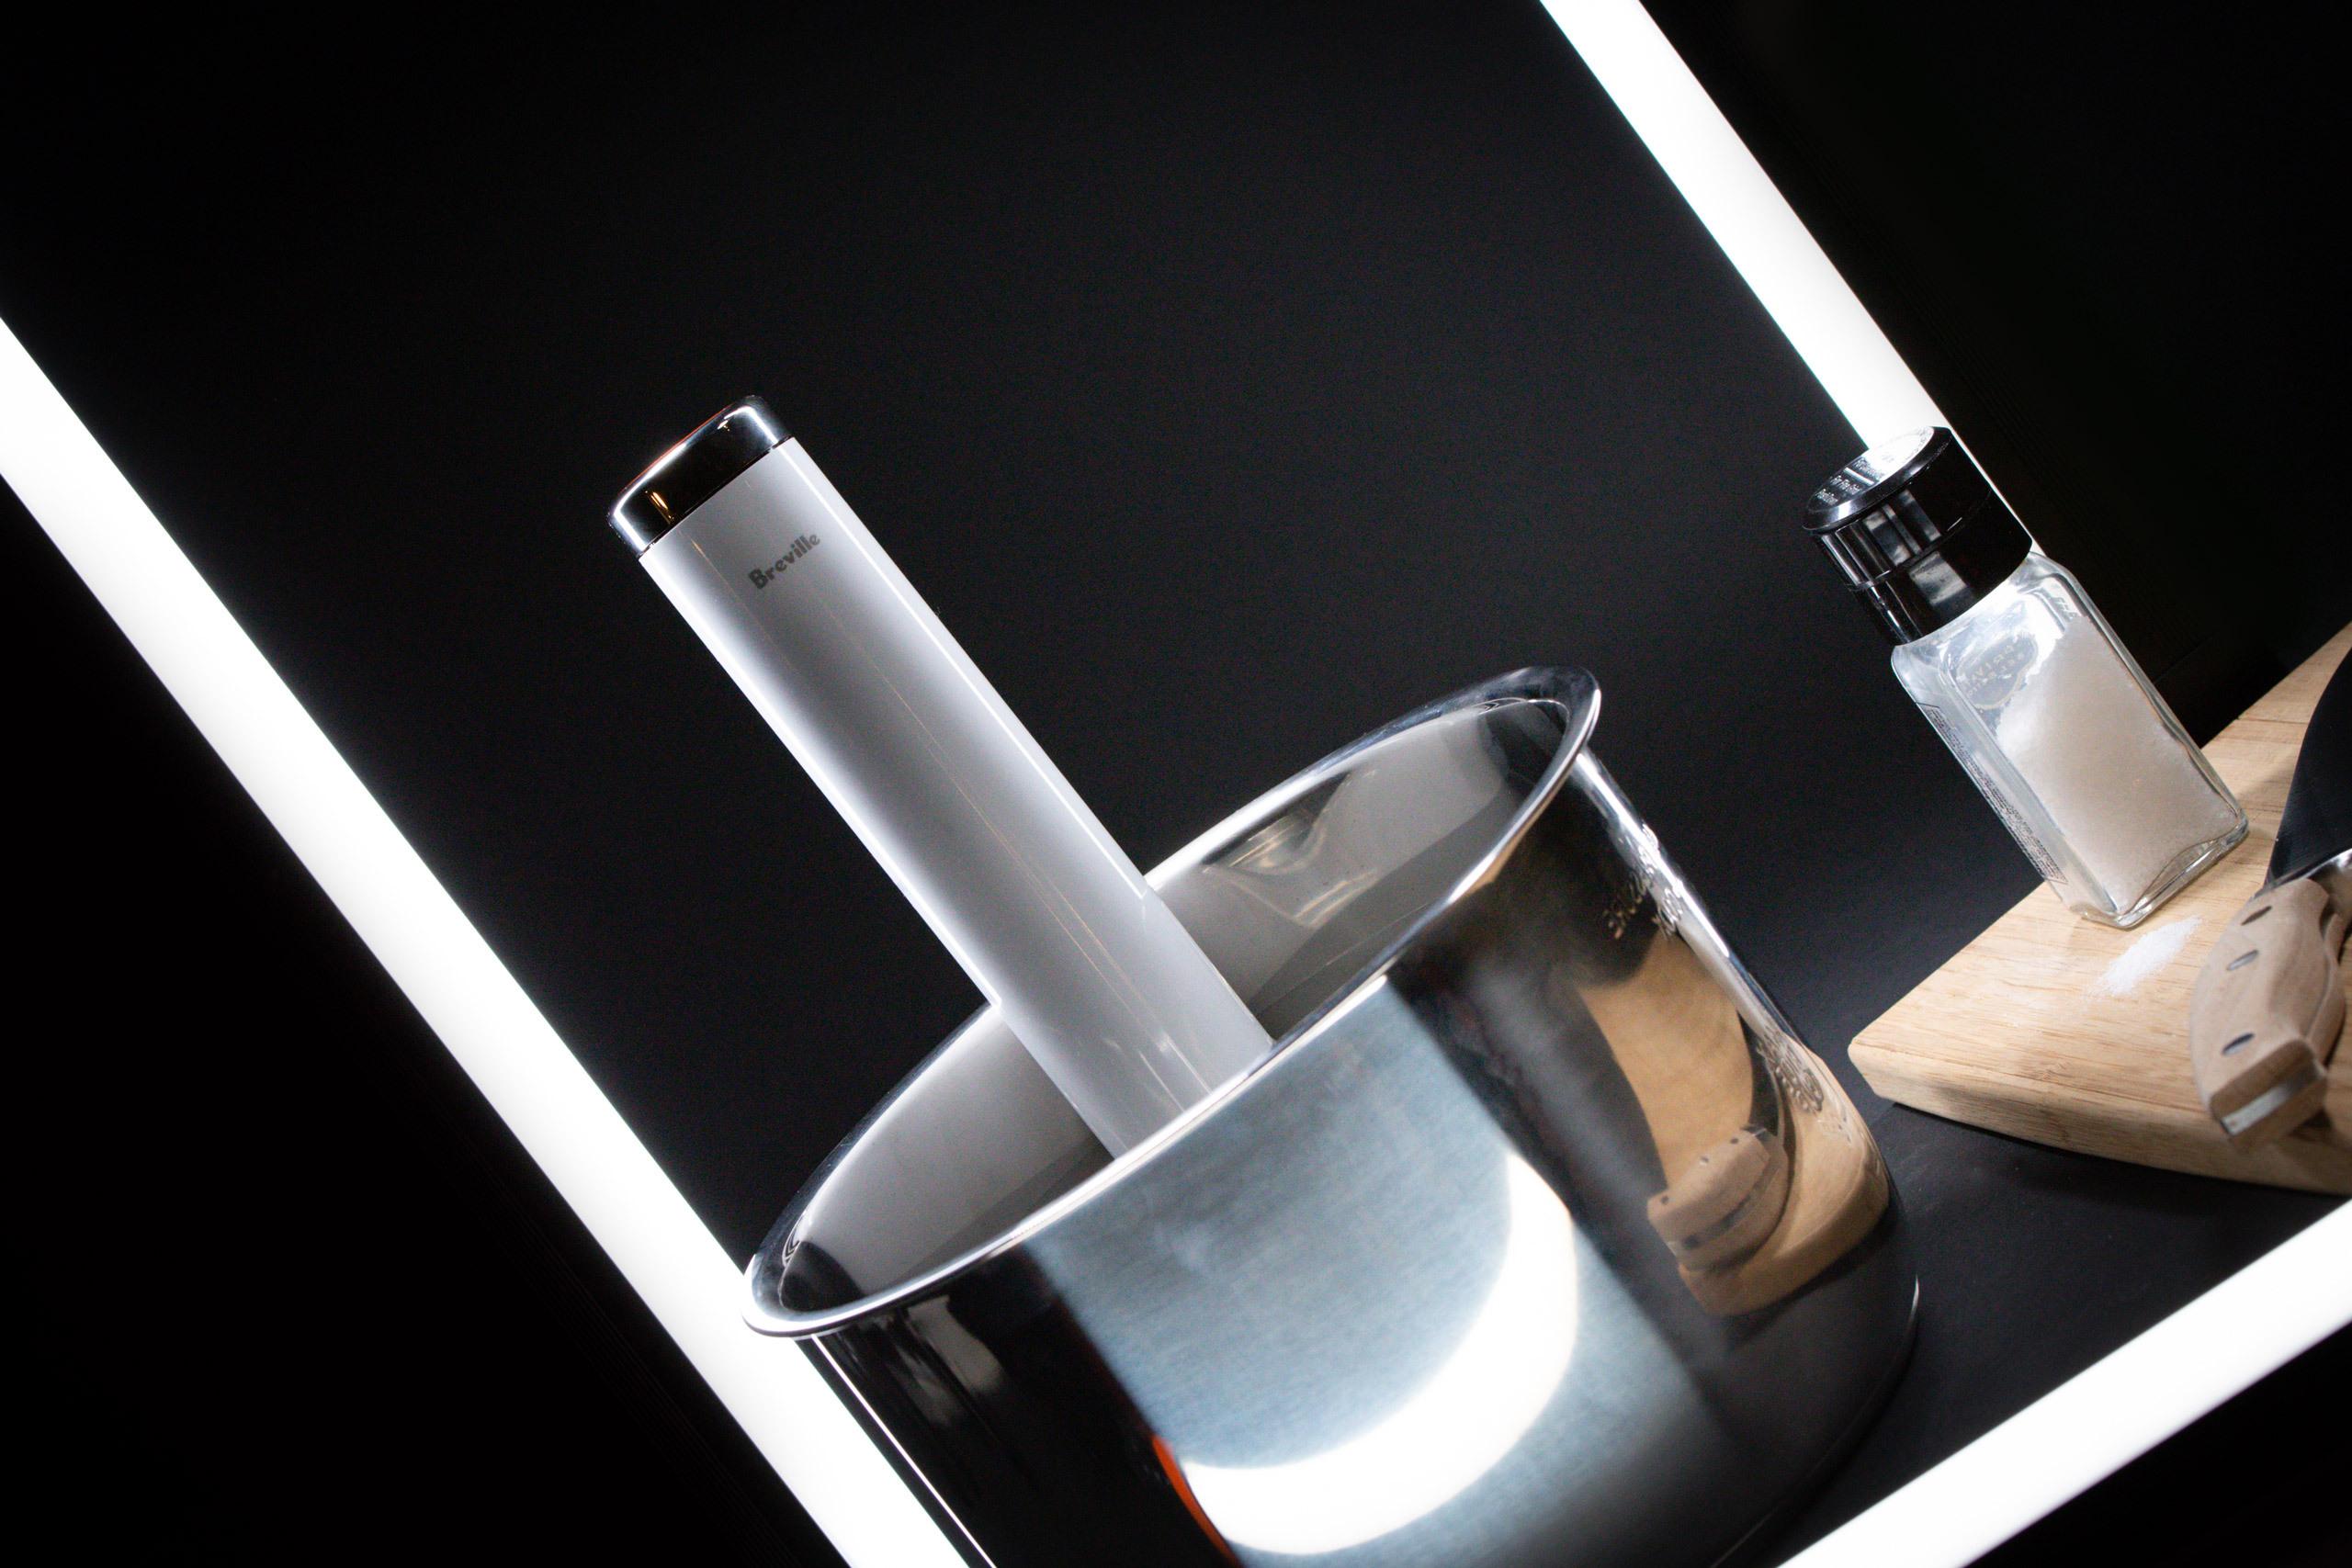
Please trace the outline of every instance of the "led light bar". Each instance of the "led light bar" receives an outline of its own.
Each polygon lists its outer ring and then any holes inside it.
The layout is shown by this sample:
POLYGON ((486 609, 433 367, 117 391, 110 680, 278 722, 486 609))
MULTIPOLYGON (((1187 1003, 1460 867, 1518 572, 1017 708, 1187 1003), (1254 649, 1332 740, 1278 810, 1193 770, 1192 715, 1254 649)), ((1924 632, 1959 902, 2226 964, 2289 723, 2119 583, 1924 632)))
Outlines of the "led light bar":
POLYGON ((752 1333, 742 1321, 742 1274, 371 795, 18 343, 0 324, 0 473, 267 817, 820 1527, 856 1568, 957 1568, 962 1562, 856 1422, 796 1346, 752 1333))

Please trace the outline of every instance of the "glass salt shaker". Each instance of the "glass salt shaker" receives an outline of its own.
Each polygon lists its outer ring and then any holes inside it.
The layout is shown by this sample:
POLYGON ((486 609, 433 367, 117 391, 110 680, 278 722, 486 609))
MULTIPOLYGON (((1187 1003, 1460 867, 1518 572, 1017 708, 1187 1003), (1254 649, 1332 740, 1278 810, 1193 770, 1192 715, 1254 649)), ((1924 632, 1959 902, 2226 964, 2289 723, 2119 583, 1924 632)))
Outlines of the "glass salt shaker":
POLYGON ((1807 528, 1848 578, 1857 599, 1893 642, 1894 671, 2041 874, 2068 907, 2095 921, 2131 928, 2245 838, 2245 814, 2070 573, 2044 555, 1949 430, 1920 430, 1858 457, 1817 491, 1806 506, 1807 528))

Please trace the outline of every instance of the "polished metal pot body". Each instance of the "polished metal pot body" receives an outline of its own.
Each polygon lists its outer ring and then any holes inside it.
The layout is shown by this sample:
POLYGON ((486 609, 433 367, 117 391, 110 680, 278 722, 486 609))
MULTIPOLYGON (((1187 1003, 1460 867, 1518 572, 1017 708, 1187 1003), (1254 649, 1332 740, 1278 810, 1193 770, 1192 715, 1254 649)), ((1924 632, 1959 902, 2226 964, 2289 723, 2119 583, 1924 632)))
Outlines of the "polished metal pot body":
POLYGON ((1849 1102, 1737 963, 1588 745, 1599 694, 1581 671, 1524 671, 1411 715, 1265 795, 1157 870, 1151 880, 1282 1044, 1254 1073, 1114 1164, 989 1010, 954 1034, 845 1142, 782 1219, 751 1268, 753 1325, 802 1338, 976 1563, 1494 1566, 1713 1563, 1748 1537, 1852 1438, 1901 1365, 1917 1292, 1883 1161, 1849 1102))

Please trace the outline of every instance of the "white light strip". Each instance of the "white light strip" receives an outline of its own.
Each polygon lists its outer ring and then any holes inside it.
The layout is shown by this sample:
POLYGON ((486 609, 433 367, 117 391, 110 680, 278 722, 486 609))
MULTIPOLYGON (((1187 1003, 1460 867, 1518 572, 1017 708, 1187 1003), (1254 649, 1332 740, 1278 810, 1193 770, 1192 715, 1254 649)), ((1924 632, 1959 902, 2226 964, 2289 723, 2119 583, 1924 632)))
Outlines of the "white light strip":
POLYGON ((1650 17, 1635 0, 1544 0, 1553 18, 1867 446, 1922 426, 1946 423, 1925 389, 1650 17))
POLYGON ((2352 1321, 2352 1207, 2342 1206, 1888 1496, 1789 1562, 1784 1568, 1958 1568, 1978 1557, 2352 1321))
POLYGON ((0 323, 0 472, 145 660, 827 1535, 856 1568, 961 1568, 961 1561, 805 1356, 788 1342, 753 1334, 741 1319, 742 1275, 435 878, 5 325, 0 323))
MULTIPOLYGON (((2352 1208, 2322 1220, 1792 1559, 1788 1568, 1954 1568, 1971 1562, 2352 1320, 2352 1208)), ((1920 384, 1638 0, 1544 0, 1552 17, 1850 423, 1869 445, 1943 419, 1920 384)))

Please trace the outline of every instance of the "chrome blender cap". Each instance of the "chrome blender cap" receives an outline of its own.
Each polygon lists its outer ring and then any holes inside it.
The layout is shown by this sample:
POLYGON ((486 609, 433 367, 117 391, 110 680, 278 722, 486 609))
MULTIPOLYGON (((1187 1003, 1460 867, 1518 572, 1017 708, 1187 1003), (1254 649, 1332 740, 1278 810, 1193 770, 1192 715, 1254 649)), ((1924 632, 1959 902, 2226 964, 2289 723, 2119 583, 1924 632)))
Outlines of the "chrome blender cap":
POLYGON ((728 406, 669 449, 634 480, 610 510, 609 520, 614 531, 639 555, 755 462, 790 437, 763 400, 750 395, 728 406))

